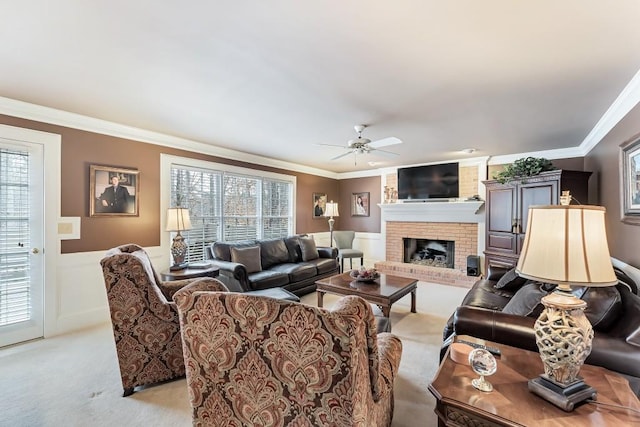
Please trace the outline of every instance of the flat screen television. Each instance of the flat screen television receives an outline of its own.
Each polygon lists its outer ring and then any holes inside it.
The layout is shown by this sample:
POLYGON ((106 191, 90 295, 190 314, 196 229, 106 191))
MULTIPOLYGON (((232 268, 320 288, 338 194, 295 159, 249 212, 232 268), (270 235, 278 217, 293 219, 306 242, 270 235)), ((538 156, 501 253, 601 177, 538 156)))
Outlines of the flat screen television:
POLYGON ((398 168, 398 199, 405 200, 419 200, 440 199, 459 198, 459 180, 458 163, 449 163, 447 164, 437 164, 403 168, 398 168))

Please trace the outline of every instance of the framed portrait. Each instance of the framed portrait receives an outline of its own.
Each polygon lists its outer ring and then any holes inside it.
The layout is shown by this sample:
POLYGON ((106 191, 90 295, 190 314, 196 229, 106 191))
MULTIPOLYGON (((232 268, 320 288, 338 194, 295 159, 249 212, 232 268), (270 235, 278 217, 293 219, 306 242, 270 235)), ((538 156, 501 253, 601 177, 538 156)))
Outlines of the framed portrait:
POLYGON ((90 165, 90 217, 111 216, 139 216, 139 173, 137 170, 106 166, 90 165))
POLYGON ((325 193, 313 193, 313 218, 315 219, 323 217, 326 208, 327 194, 325 193))
POLYGON ((360 192, 358 193, 352 193, 351 202, 351 216, 370 216, 370 192, 360 192))
POLYGON ((640 134, 635 136, 621 145, 620 160, 621 163, 620 172, 622 176, 620 181, 622 185, 621 192, 621 220, 626 223, 640 225, 640 134))

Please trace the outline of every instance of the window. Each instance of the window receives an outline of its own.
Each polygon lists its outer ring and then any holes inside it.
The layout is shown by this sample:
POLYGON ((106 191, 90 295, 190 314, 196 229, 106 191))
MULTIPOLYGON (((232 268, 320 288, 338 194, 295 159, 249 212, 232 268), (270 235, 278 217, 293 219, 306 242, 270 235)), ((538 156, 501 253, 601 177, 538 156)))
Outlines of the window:
POLYGON ((177 159, 170 162, 170 207, 181 206, 189 209, 192 229, 181 233, 189 247, 186 262, 206 259, 206 248, 216 241, 237 241, 253 239, 285 237, 293 232, 293 204, 295 177, 186 159, 177 159))
POLYGON ((31 320, 31 288, 29 251, 31 247, 30 238, 30 222, 29 156, 28 152, 0 149, 0 211, 2 215, 0 222, 0 327, 20 322, 31 320))

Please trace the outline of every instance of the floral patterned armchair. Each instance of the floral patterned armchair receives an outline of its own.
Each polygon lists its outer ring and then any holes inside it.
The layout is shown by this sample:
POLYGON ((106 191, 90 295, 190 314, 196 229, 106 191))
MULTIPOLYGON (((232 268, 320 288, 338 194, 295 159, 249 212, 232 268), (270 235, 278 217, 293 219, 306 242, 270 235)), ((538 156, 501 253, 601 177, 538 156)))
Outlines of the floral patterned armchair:
POLYGON ((236 293, 195 291, 185 288, 174 295, 179 311, 193 426, 390 426, 394 405, 393 384, 398 370, 402 349, 401 340, 389 333, 376 334, 376 324, 369 303, 357 296, 348 296, 340 299, 332 311, 294 302, 236 293))
POLYGON ((215 279, 208 278, 163 282, 159 278, 154 270, 147 254, 141 246, 131 244, 110 249, 101 261, 111 318, 122 383, 125 397, 132 394, 135 387, 159 382, 184 376, 185 371, 177 308, 171 298, 176 291, 186 286, 193 290, 226 290, 223 284, 215 279))

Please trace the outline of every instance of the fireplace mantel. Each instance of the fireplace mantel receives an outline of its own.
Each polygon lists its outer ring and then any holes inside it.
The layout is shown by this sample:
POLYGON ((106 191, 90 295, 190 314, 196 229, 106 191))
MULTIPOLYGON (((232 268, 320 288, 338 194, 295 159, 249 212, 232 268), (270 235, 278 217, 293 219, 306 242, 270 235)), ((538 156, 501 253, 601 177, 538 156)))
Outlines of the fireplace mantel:
POLYGON ((483 220, 485 216, 478 214, 485 201, 448 201, 446 202, 426 202, 404 203, 378 204, 381 209, 381 216, 383 221, 402 222, 446 222, 477 223, 483 220))

